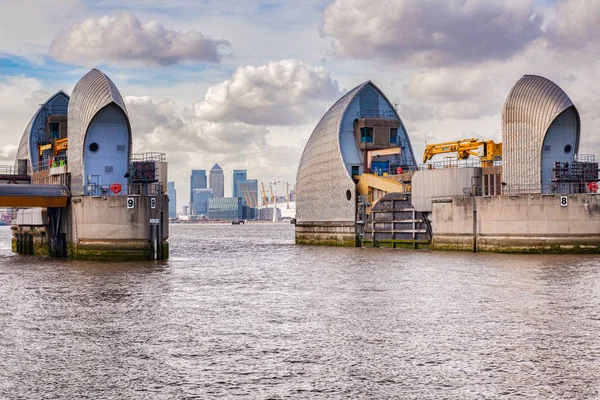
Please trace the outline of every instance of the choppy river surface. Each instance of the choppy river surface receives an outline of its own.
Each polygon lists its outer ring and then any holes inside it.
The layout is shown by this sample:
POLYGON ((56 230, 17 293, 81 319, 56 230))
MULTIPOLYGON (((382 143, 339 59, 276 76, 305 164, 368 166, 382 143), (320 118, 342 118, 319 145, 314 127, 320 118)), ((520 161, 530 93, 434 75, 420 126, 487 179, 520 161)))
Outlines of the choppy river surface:
POLYGON ((553 256, 480 254, 374 249, 300 247, 293 244, 293 226, 284 224, 251 224, 243 225, 171 225, 171 258, 168 262, 100 263, 29 258, 10 253, 10 229, 0 227, 0 399, 127 399, 248 398, 369 399, 598 398, 600 391, 600 258, 587 256, 553 256))

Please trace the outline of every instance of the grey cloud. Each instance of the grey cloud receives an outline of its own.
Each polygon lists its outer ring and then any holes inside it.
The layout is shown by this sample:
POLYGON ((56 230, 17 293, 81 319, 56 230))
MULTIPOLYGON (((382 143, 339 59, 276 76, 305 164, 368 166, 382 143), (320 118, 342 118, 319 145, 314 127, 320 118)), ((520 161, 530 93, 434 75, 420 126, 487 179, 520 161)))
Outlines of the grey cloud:
POLYGON ((173 101, 165 100, 157 102, 148 97, 136 97, 130 96, 125 98, 132 125, 137 153, 139 147, 144 151, 158 150, 178 152, 182 151, 199 154, 215 154, 238 153, 242 154, 254 148, 262 148, 266 146, 265 137, 268 133, 268 129, 264 126, 249 125, 237 122, 225 123, 217 123, 202 121, 186 110, 180 111, 173 101))
POLYGON ((407 118, 415 120, 432 119, 431 112, 419 111, 419 106, 433 112, 436 119, 471 119, 494 115, 499 113, 507 92, 510 88, 510 74, 505 73, 502 77, 502 64, 492 63, 474 67, 459 67, 422 70, 413 74, 404 89, 409 100, 404 106, 407 112, 416 112, 416 116, 412 118, 412 114, 402 114, 407 118))
POLYGON ((520 51, 529 43, 542 35, 542 18, 534 14, 533 0, 494 0, 478 1, 458 0, 454 1, 442 0, 336 0, 324 10, 320 30, 321 36, 332 39, 334 50, 341 57, 365 59, 377 58, 415 65, 440 65, 448 63, 469 63, 492 59, 506 59, 520 51))
POLYGON ((165 27, 156 21, 142 23, 133 13, 123 12, 114 17, 104 16, 98 19, 89 18, 78 24, 74 24, 69 31, 60 33, 51 43, 49 51, 51 56, 60 61, 86 65, 93 65, 99 63, 112 63, 128 65, 161 66, 177 64, 185 61, 214 62, 219 62, 221 58, 220 48, 229 46, 229 41, 213 39, 196 30, 183 33, 165 27))
POLYGON ((303 123, 323 113, 331 101, 341 96, 342 92, 327 70, 319 67, 311 67, 297 60, 284 60, 260 66, 248 66, 238 68, 232 78, 209 88, 203 101, 194 105, 195 115, 205 121, 224 122, 238 121, 249 124, 293 125, 303 123))
POLYGON ((563 49, 580 49, 589 46, 594 46, 600 49, 600 44, 597 39, 600 38, 600 2, 596 1, 582 0, 567 0, 557 4, 555 17, 550 21, 547 31, 547 38, 551 46, 553 46, 563 49))

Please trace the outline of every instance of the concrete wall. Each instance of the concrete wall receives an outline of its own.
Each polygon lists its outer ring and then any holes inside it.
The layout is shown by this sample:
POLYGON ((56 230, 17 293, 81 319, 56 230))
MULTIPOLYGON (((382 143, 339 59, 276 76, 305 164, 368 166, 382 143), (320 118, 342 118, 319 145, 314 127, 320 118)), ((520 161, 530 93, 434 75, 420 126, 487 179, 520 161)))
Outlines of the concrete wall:
POLYGON ((426 170, 416 171, 413 176, 411 184, 412 202, 416 210, 422 212, 432 212, 432 206, 431 202, 433 198, 439 197, 460 196, 464 195, 464 188, 470 188, 473 183, 473 177, 477 177, 481 176, 481 168, 475 167, 469 168, 449 168, 426 170))
POLYGON ((151 196, 103 196, 99 197, 80 196, 72 198, 70 218, 71 230, 68 245, 70 249, 70 256, 75 258, 140 259, 150 258, 151 249, 150 236, 151 228, 150 219, 159 219, 162 232, 163 246, 168 238, 168 205, 167 196, 155 196, 156 202, 156 209, 151 209, 151 196), (132 209, 127 208, 127 198, 133 198, 135 203, 132 209))
POLYGON ((473 250, 473 245, 479 251, 524 252, 587 252, 600 253, 600 195, 580 194, 567 196, 567 206, 561 206, 561 195, 549 195, 531 194, 518 196, 473 197, 464 196, 434 200, 432 217, 433 239, 434 248, 439 249, 473 250), (475 217, 476 223, 472 224, 475 217))
POLYGON ((296 222, 296 244, 313 245, 345 246, 350 247, 355 245, 355 236, 356 230, 354 222, 324 222, 302 223, 296 222))

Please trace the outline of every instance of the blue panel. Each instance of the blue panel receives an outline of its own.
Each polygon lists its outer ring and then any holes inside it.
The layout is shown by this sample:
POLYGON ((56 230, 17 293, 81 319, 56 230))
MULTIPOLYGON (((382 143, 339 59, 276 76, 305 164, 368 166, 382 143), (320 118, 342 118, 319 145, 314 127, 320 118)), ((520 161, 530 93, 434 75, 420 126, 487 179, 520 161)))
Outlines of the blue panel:
POLYGON ((542 148, 542 193, 546 193, 551 192, 553 174, 554 162, 571 162, 574 160, 576 144, 577 130, 577 119, 572 106, 559 115, 552 123, 545 136, 542 148))
POLYGON ((359 94, 359 105, 362 118, 376 117, 379 113, 379 95, 375 89, 371 85, 367 85, 359 94))
POLYGON ((389 161, 372 161, 371 165, 371 169, 372 173, 374 173, 380 176, 385 172, 388 172, 389 166, 389 161))
MULTIPOLYGON (((129 138, 128 129, 122 112, 118 108, 109 106, 101 111, 92 121, 87 133, 84 144, 84 180, 86 187, 85 194, 90 195, 114 195, 108 188, 113 184, 120 184, 125 190, 128 180, 124 175, 128 172, 129 152, 129 138), (125 150, 119 152, 117 146, 125 150), (116 123, 107 123, 112 121, 116 123)), ((124 190, 118 195, 124 195, 128 192, 124 190)))

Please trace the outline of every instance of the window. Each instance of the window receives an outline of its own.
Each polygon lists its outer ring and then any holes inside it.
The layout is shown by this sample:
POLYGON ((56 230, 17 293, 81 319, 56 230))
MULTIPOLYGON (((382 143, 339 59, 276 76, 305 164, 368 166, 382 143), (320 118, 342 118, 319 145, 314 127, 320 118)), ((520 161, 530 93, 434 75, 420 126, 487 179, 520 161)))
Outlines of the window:
POLYGON ((96 143, 94 142, 89 145, 89 149, 91 152, 95 152, 98 151, 99 147, 100 146, 96 143))
POLYGON ((117 152, 124 152, 125 150, 125 145, 117 145, 117 152))
POLYGON ((113 166, 105 166, 105 173, 113 173, 113 166))
POLYGON ((49 122, 50 137, 53 139, 58 139, 60 134, 59 131, 60 131, 59 126, 60 128, 60 123, 55 122, 51 122, 50 124, 49 122))
POLYGON ((359 166, 352 166, 351 169, 351 175, 354 176, 359 175, 359 166))
POLYGON ((571 145, 569 145, 569 144, 564 147, 564 152, 566 153, 570 153, 572 148, 571 145))
POLYGON ((361 143, 372 143, 373 141, 373 127, 365 127, 361 128, 361 143))
POLYGON ((551 151, 551 145, 544 145, 544 149, 543 150, 544 152, 548 152, 551 151))
POLYGON ((390 128, 390 143, 396 143, 398 142, 397 138, 398 128, 390 128))

